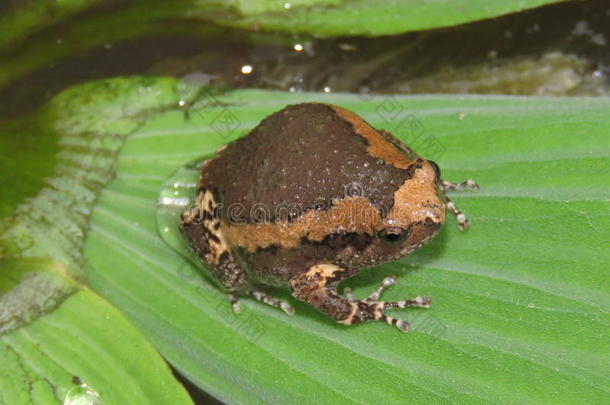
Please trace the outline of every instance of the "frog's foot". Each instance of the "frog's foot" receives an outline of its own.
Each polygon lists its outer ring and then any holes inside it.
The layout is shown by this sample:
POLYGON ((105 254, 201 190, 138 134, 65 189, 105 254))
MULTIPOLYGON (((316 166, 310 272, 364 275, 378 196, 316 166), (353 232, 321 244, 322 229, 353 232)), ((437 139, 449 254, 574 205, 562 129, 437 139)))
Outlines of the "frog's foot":
POLYGON ((252 289, 247 291, 248 294, 257 300, 274 307, 280 308, 286 313, 290 315, 294 315, 294 308, 287 303, 281 300, 275 298, 259 290, 252 289))
POLYGON ((410 325, 408 322, 388 316, 383 313, 386 309, 400 308, 404 308, 413 306, 423 308, 430 308, 431 304, 431 297, 417 297, 407 300, 386 302, 384 301, 378 301, 384 290, 395 283, 395 277, 386 277, 378 288, 366 298, 362 300, 355 300, 349 288, 344 288, 344 296, 352 303, 354 310, 346 319, 339 321, 347 325, 371 319, 379 320, 395 326, 405 333, 409 331, 410 325))
POLYGON ((472 179, 469 179, 461 183, 452 183, 447 181, 441 180, 440 183, 442 189, 445 196, 445 200, 446 206, 455 216, 460 230, 464 230, 468 228, 470 224, 466 216, 457 208, 455 204, 446 194, 447 191, 457 190, 459 191, 467 189, 478 190, 479 188, 478 184, 472 179))
MULTIPOLYGON (((294 308, 287 303, 271 296, 259 290, 252 289, 245 292, 257 300, 274 307, 280 308, 285 312, 290 315, 294 315, 294 308)), ((240 303, 238 294, 230 293, 229 297, 232 307, 234 313, 237 314, 241 313, 242 309, 240 303)))
POLYGON ((332 264, 319 264, 312 267, 308 270, 297 275, 291 279, 290 284, 293 296, 314 306, 322 312, 330 316, 338 322, 349 325, 371 320, 378 320, 396 326, 404 332, 408 331, 410 326, 408 322, 390 317, 382 313, 387 309, 413 307, 429 308, 432 300, 428 297, 417 297, 409 300, 385 302, 378 300, 384 290, 396 281, 393 277, 386 278, 378 289, 366 298, 362 300, 355 300, 348 288, 345 292, 346 298, 339 296, 330 286, 338 282, 344 269, 332 264))

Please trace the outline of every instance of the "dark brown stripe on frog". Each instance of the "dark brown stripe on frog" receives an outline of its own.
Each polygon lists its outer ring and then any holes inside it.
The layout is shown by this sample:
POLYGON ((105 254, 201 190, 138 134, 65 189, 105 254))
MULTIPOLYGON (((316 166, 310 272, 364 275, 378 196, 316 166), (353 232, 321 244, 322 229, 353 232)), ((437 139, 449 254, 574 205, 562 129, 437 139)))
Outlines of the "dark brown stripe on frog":
POLYGON ((250 252, 243 249, 237 249, 235 254, 249 264, 247 271, 251 278, 266 284, 285 285, 285 280, 289 279, 302 270, 321 262, 332 262, 344 268, 343 273, 337 273, 346 277, 360 268, 359 255, 367 249, 376 239, 374 235, 351 233, 335 233, 328 236, 321 241, 310 241, 304 238, 297 247, 287 248, 277 245, 273 245, 250 252))

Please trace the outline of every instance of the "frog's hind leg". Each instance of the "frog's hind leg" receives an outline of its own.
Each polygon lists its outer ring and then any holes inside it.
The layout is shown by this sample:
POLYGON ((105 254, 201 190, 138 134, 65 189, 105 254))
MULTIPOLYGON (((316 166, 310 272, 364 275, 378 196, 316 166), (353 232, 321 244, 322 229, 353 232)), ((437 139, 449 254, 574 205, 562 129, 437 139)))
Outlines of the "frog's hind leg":
POLYGON ((468 228, 470 224, 466 216, 460 209, 456 207, 455 203, 446 195, 447 191, 451 191, 455 190, 459 191, 467 189, 478 190, 479 188, 478 184, 472 179, 469 179, 465 181, 460 183, 454 183, 443 180, 440 181, 440 186, 443 192, 447 209, 449 209, 455 216, 460 230, 464 230, 468 228))
POLYGON ((180 230, 187 238, 191 245, 198 254, 216 280, 228 291, 239 291, 245 286, 245 274, 234 258, 228 243, 222 231, 220 219, 220 209, 212 191, 202 188, 199 193, 192 207, 182 213, 180 230))
POLYGON ((408 322, 388 316, 383 313, 386 309, 412 307, 430 308, 431 301, 429 297, 417 297, 407 300, 386 302, 378 300, 384 290, 395 282, 394 278, 389 277, 384 280, 381 286, 365 299, 359 300, 354 299, 350 290, 346 291, 346 298, 342 297, 335 292, 332 286, 338 282, 343 269, 333 264, 319 264, 293 277, 290 282, 293 296, 312 305, 322 312, 336 320, 337 322, 349 325, 371 320, 378 320, 396 326, 403 332, 407 332, 411 326, 408 322))
POLYGON ((181 220, 181 230, 205 264, 214 278, 229 292, 229 297, 233 310, 236 314, 241 312, 238 295, 249 295, 257 300, 278 308, 289 314, 294 313, 294 309, 288 304, 261 291, 247 287, 245 274, 234 258, 228 243, 222 231, 219 206, 212 191, 202 187, 192 207, 182 213, 181 220))

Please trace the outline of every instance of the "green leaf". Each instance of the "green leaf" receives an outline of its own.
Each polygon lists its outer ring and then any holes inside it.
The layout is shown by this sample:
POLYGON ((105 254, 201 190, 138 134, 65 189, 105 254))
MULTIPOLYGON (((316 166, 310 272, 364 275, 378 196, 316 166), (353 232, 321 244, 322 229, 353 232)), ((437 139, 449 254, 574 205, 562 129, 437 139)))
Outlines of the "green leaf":
POLYGON ((214 18, 214 22, 246 28, 257 26, 265 30, 273 30, 307 34, 324 37, 365 35, 370 36, 390 35, 427 29, 451 26, 498 16, 561 1, 553 0, 529 0, 514 2, 508 2, 481 0, 454 0, 450 1, 424 0, 310 0, 285 1, 265 0, 250 2, 239 0, 234 0, 242 17, 235 19, 214 18))
MULTIPOLYGON (((71 55, 81 53, 93 48, 116 43, 133 37, 186 34, 211 40, 210 35, 218 34, 219 28, 203 24, 192 24, 186 17, 190 11, 190 1, 159 2, 152 8, 149 0, 142 2, 127 2, 121 7, 113 7, 79 15, 72 20, 64 21, 59 17, 67 17, 68 12, 57 14, 58 22, 65 22, 57 27, 51 26, 38 35, 31 35, 41 27, 31 27, 33 32, 24 29, 20 38, 8 38, 6 43, 0 42, 0 86, 3 86, 46 65, 71 55), (108 27, 120 27, 120 29, 108 29, 108 27), (25 46, 18 46, 21 42, 26 42, 25 46)), ((23 9, 15 10, 15 16, 9 15, 4 19, 0 19, 0 32, 12 32, 19 20, 20 12, 29 13, 29 8, 24 5, 23 9)), ((38 16, 46 21, 49 20, 48 16, 38 16)), ((63 2, 55 5, 61 9, 63 2)), ((100 0, 88 0, 92 3, 100 0)))
MULTIPOLYGON (((12 81, 64 57, 84 52, 89 49, 135 37, 180 34, 187 34, 208 42, 218 36, 222 38, 227 34, 218 26, 230 26, 252 31, 277 31, 321 37, 358 36, 381 36, 450 26, 517 12, 565 0, 521 0, 517 2, 478 0, 295 0, 289 1, 267 0, 232 0, 220 1, 175 0, 171 2, 144 0, 131 1, 111 7, 99 7, 100 0, 38 1, 30 0, 0 19, 0 78, 0 87, 12 81), (110 30, 106 27, 121 27, 110 30)), ((273 41, 291 45, 291 38, 263 36, 253 36, 257 43, 273 41)))
MULTIPOLYGON (((0 376, 0 403, 51 403, 191 403, 190 399, 157 352, 117 309, 82 285, 83 241, 89 215, 97 194, 113 176, 117 152, 125 136, 137 128, 149 115, 178 105, 180 84, 172 79, 137 78, 90 83, 61 94, 32 116, 0 123, 1 138, 4 148, 0 151, 3 171, 0 180, 8 197, 0 207, 5 215, 0 220, 0 361, 3 366, 0 376)), ((191 90, 181 92, 184 102, 188 102, 192 96, 191 90)))
POLYGON ((154 349, 117 309, 89 290, 81 287, 65 276, 66 269, 60 264, 47 260, 0 260, 0 293, 7 285, 7 279, 13 281, 11 289, 0 295, 0 362, 2 366, 0 373, 0 404, 58 404, 145 403, 186 404, 191 403, 187 393, 174 379, 167 365, 154 349))
MULTIPOLYGON (((150 0, 134 2, 141 11, 147 7, 146 19, 148 23, 170 18, 196 18, 218 24, 267 31, 273 30, 322 36, 366 35, 373 36, 394 34, 453 25, 484 19, 560 2, 566 0, 523 0, 516 2, 491 2, 484 0, 454 0, 450 2, 434 0, 293 0, 289 1, 267 0, 225 0, 209 1, 177 0, 168 5, 161 1, 155 1, 154 11, 150 9, 150 0)), ((65 21, 81 12, 99 7, 100 0, 69 0, 58 3, 48 0, 25 2, 0 19, 4 34, 0 40, 0 49, 9 45, 45 28, 65 21)), ((116 8, 120 12, 134 9, 130 4, 124 8, 116 8)))
POLYGON ((17 42, 24 40, 25 37, 64 20, 90 7, 98 6, 103 0, 66 0, 59 2, 52 0, 31 0, 29 1, 14 2, 9 12, 0 15, 0 25, 3 29, 0 39, 0 49, 13 45, 17 42))
POLYGON ((127 138, 118 157, 116 178, 104 189, 93 213, 85 249, 88 280, 94 288, 125 312, 173 365, 204 390, 228 403, 406 403, 454 402, 601 403, 607 399, 610 358, 607 348, 610 301, 608 282, 610 211, 607 188, 610 150, 607 141, 610 102, 606 99, 481 96, 368 97, 334 94, 294 94, 249 90, 214 96, 205 93, 185 116, 184 111, 166 111, 150 119, 127 138), (452 199, 469 215, 473 227, 461 233, 451 218, 436 239, 405 259, 364 271, 346 282, 358 297, 365 296, 389 274, 398 275, 398 282, 383 296, 390 301, 424 294, 434 297, 431 310, 399 310, 396 315, 413 323, 414 329, 407 335, 378 322, 349 327, 339 325, 308 306, 291 299, 285 290, 275 295, 289 301, 297 308, 294 317, 250 299, 242 299, 243 314, 233 315, 228 301, 199 269, 164 243, 156 229, 157 199, 164 182, 187 163, 213 153, 216 148, 253 128, 262 118, 290 103, 315 101, 339 104, 364 116, 372 125, 391 131, 425 157, 438 161, 447 180, 477 179, 482 190, 455 194, 452 199))
POLYGON ((0 161, 0 187, 3 191, 0 203, 0 219, 12 213, 19 204, 26 198, 35 196, 44 183, 44 179, 53 169, 56 164, 57 150, 57 138, 55 133, 44 133, 41 127, 35 129, 29 118, 0 123, 0 153, 2 157, 0 161))

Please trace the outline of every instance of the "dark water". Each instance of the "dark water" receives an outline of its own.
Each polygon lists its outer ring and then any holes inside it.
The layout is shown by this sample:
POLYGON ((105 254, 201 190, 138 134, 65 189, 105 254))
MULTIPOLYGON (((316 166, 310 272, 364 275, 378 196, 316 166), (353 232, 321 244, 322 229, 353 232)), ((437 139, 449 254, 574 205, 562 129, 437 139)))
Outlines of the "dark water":
MULTIPOLYGON (((36 107, 61 90, 78 82, 121 75, 140 74, 170 75, 179 77, 198 72, 210 77, 210 82, 232 88, 258 87, 291 91, 371 92, 378 93, 490 93, 536 95, 605 96, 610 93, 610 1, 596 0, 563 3, 489 20, 443 29, 377 38, 351 37, 329 40, 298 36, 254 33, 221 28, 207 34, 175 34, 128 40, 118 43, 110 43, 70 57, 36 71, 0 90, 0 116, 17 115, 36 107), (249 74, 242 73, 244 65, 253 69, 249 74)), ((70 31, 70 23, 44 32, 61 40, 63 33, 70 31)))

